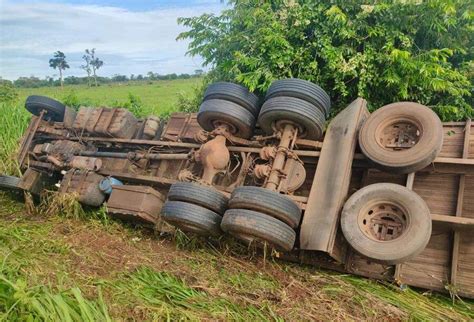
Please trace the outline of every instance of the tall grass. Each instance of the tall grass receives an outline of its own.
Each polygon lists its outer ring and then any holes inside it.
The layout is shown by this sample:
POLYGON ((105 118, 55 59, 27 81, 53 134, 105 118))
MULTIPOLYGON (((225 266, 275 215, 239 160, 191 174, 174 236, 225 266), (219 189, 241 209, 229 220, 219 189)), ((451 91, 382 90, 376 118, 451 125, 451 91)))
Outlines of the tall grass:
POLYGON ((15 175, 19 175, 19 170, 17 161, 14 153, 18 150, 20 140, 28 125, 29 120, 31 117, 29 113, 22 107, 22 104, 8 103, 0 103, 0 173, 15 175))
POLYGON ((98 296, 89 299, 84 296, 80 288, 76 286, 63 289, 45 285, 40 277, 43 273, 56 275, 65 263, 51 259, 65 257, 70 249, 60 240, 49 236, 52 226, 50 222, 25 222, 18 218, 12 219, 11 215, 22 211, 21 205, 10 200, 0 194, 0 214, 1 218, 0 233, 0 321, 110 321, 108 310, 99 290, 98 296))
POLYGON ((21 279, 11 279, 0 272, 0 321, 86 321, 90 322, 99 321, 111 321, 107 308, 101 296, 96 300, 86 300, 78 287, 60 292, 54 292, 45 286, 29 287, 25 281, 21 279))
MULTIPOLYGON (((132 305, 139 305, 143 311, 152 316, 154 320, 196 320, 205 319, 243 321, 258 321, 277 320, 276 315, 268 307, 244 306, 234 302, 226 297, 215 297, 210 295, 203 290, 189 287, 185 281, 171 274, 164 272, 158 272, 146 267, 142 267, 132 273, 124 276, 120 279, 121 283, 117 283, 112 286, 117 290, 118 297, 128 294, 133 294, 137 303, 132 303, 132 305)), ((124 300, 134 302, 127 296, 124 300)))

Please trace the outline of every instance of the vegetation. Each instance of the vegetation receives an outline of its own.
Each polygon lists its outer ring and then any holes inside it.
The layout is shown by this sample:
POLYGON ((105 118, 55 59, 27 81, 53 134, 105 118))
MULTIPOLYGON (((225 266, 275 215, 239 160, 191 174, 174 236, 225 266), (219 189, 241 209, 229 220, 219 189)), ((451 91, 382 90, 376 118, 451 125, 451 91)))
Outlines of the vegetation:
POLYGON ((66 69, 70 68, 69 64, 67 63, 65 54, 61 51, 57 51, 56 53, 55 51, 53 58, 50 59, 49 62, 50 67, 59 71, 60 77, 60 82, 62 88, 63 86, 63 71, 66 69))
MULTIPOLYGON (((127 85, 144 85, 141 83, 146 83, 151 84, 155 81, 162 80, 172 80, 183 79, 200 78, 202 74, 202 70, 196 70, 194 74, 165 74, 163 75, 151 72, 148 72, 147 76, 130 74, 130 76, 117 74, 110 77, 105 77, 97 76, 97 82, 98 86, 119 83, 127 83, 127 85)), ((61 82, 50 77, 43 79, 33 76, 28 77, 20 77, 14 81, 2 80, 0 77, 0 81, 12 84, 17 88, 30 88, 53 87, 59 87, 61 82)), ((90 86, 90 79, 86 77, 69 76, 64 78, 64 85, 86 85, 90 86)), ((80 67, 85 68, 86 64, 80 67)), ((92 74, 92 69, 90 71, 92 74)))
POLYGON ((474 3, 470 0, 388 1, 307 1, 301 0, 283 1, 233 0, 231 9, 223 11, 220 15, 207 14, 191 18, 181 18, 179 22, 190 29, 178 37, 190 40, 189 54, 202 56, 206 64, 215 67, 210 78, 236 81, 263 93, 276 78, 299 77, 317 83, 330 93, 335 113, 346 105, 357 96, 367 99, 372 110, 393 101, 410 100, 417 101, 433 108, 443 120, 460 120, 473 115, 474 33, 474 3))
POLYGON ((271 260, 264 261, 245 247, 234 244, 232 240, 208 242, 200 239, 191 239, 179 233, 175 236, 157 237, 149 230, 132 228, 86 211, 89 217, 78 219, 62 211, 60 215, 29 213, 15 195, 0 194, 0 320, 13 321, 26 320, 97 321, 120 320, 250 320, 266 321, 275 320, 361 320, 434 320, 469 320, 474 318, 474 302, 458 300, 453 304, 449 298, 428 293, 424 294, 407 289, 403 291, 394 286, 381 284, 360 278, 317 270, 271 260))
POLYGON ((83 58, 86 62, 86 67, 87 65, 89 69, 88 72, 88 81, 89 83, 90 74, 92 68, 92 74, 94 78, 94 82, 95 86, 98 86, 97 77, 97 70, 103 66, 104 62, 97 57, 95 55, 95 48, 91 48, 93 49, 86 49, 83 58))
POLYGON ((10 82, 0 81, 0 103, 14 103, 18 98, 18 92, 10 82))

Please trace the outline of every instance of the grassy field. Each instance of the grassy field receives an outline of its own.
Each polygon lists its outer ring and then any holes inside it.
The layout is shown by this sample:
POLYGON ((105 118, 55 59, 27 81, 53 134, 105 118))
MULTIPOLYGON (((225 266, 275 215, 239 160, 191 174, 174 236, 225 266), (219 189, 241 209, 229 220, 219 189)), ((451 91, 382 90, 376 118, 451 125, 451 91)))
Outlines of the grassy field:
MULTIPOLYGON (((230 239, 210 241, 189 238, 182 234, 171 236, 158 236, 154 231, 130 227, 109 219, 105 214, 105 209, 78 211, 73 214, 49 213, 45 207, 23 202, 23 197, 10 193, 0 193, 0 320, 106 321, 111 320, 307 320, 449 320, 474 320, 474 303, 431 293, 399 288, 395 285, 379 283, 343 274, 329 272, 262 257, 230 239)), ((117 102, 127 102, 129 92, 140 97, 144 108, 155 114, 165 114, 176 108, 178 93, 189 96, 200 80, 180 80, 131 85, 102 86, 98 88, 68 87, 63 90, 48 88, 21 90, 19 103, 13 104, 0 104, 0 172, 17 173, 13 156, 19 139, 27 124, 29 116, 22 107, 25 97, 30 94, 48 95, 63 100, 72 90, 79 100, 94 105, 113 105, 117 102)))
POLYGON ((49 87, 25 89, 20 89, 19 94, 19 100, 24 101, 28 95, 38 94, 48 96, 63 101, 72 95, 77 97, 79 102, 83 105, 90 106, 113 106, 122 105, 129 100, 129 94, 139 97, 145 109, 145 113, 150 114, 167 114, 175 109, 179 95, 191 95, 193 90, 202 80, 198 78, 192 78, 183 80, 167 81, 137 82, 105 84, 98 87, 88 87, 85 85, 73 85, 65 87, 62 91, 60 87, 49 87))

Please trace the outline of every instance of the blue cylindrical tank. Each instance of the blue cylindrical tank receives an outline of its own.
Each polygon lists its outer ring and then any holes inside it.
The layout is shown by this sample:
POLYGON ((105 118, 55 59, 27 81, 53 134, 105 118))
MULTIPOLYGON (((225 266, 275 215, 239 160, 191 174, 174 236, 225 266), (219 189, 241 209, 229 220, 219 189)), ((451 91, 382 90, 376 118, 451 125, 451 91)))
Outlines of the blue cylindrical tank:
POLYGON ((110 195, 112 192, 112 186, 115 185, 123 185, 123 183, 117 179, 112 177, 107 177, 103 179, 102 179, 99 184, 99 189, 104 193, 108 195, 110 195))

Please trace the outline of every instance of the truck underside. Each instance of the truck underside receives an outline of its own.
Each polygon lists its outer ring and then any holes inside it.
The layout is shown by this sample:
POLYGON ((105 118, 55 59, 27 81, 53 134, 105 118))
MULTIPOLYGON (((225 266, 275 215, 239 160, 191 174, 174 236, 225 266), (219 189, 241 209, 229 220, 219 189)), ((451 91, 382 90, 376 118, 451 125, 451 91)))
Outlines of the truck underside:
MULTIPOLYGON (((379 170, 361 151, 358 140, 360 128, 370 116, 364 99, 358 98, 331 121, 323 137, 290 134, 299 131, 297 126, 284 124, 273 135, 257 127, 253 136, 239 135, 218 123, 212 131, 204 131, 198 123, 198 114, 176 113, 165 123, 153 117, 138 121, 121 109, 81 110, 77 114, 67 108, 63 120, 46 119, 44 110, 33 117, 22 141, 18 156, 24 174, 19 183, 20 188, 36 194, 60 181, 59 193, 75 193, 83 204, 98 206, 108 199, 108 207, 112 216, 132 221, 162 225, 160 213, 172 185, 181 182, 193 182, 215 189, 228 199, 237 187, 258 186, 288 196, 302 211, 302 219, 295 224, 296 240, 291 250, 279 251, 278 256, 284 259, 376 279, 387 280, 431 290, 454 292, 461 296, 474 298, 474 169, 474 138, 471 121, 443 123, 442 129, 444 136, 441 150, 430 164, 414 172, 400 174, 379 170), (362 188, 377 183, 392 183, 404 186, 419 195, 426 203, 431 214, 432 227, 431 238, 422 252, 415 257, 401 263, 383 263, 364 256, 350 245, 341 228, 341 212, 348 198, 362 188), (112 192, 111 196, 98 188, 104 179, 110 177, 120 181, 122 185, 111 184, 112 192)), ((384 229, 380 245, 398 237, 396 227, 406 224, 396 208, 380 206, 368 212, 384 210, 377 225, 381 230, 375 233, 378 238, 384 229)))

